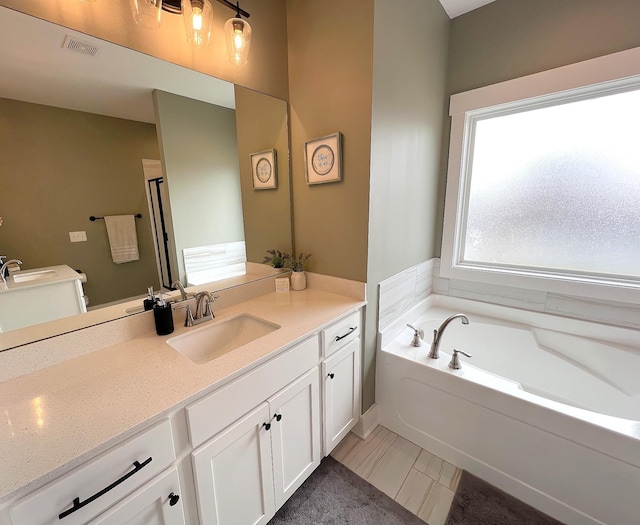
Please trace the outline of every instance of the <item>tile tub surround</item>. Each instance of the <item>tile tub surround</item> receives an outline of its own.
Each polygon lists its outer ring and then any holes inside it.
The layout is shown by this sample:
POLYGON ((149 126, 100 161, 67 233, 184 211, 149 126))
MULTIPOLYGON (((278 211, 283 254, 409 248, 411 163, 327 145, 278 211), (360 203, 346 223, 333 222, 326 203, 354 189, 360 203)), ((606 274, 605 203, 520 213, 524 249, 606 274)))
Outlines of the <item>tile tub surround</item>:
POLYGON ((448 279, 440 277, 440 258, 433 258, 390 277, 379 284, 379 330, 383 330, 432 293, 465 299, 475 300, 498 305, 515 307, 520 309, 609 324, 622 327, 640 329, 640 305, 636 304, 571 296, 541 291, 467 281, 448 279))
MULTIPOLYGON (((216 310, 216 319, 221 320, 243 313, 248 313, 280 325, 280 329, 206 364, 196 365, 168 346, 164 341, 190 329, 177 324, 175 332, 169 336, 160 337, 151 332, 5 382, 0 384, 0 444, 0 466, 0 503, 25 494, 41 486, 132 435, 149 424, 150 420, 171 414, 196 399, 281 352, 286 348, 317 332, 332 321, 363 306, 364 300, 325 292, 312 287, 304 291, 285 294, 268 293, 216 310)), ((364 291, 364 285, 359 283, 352 288, 364 291)), ((109 330, 108 323, 102 327, 109 330)))

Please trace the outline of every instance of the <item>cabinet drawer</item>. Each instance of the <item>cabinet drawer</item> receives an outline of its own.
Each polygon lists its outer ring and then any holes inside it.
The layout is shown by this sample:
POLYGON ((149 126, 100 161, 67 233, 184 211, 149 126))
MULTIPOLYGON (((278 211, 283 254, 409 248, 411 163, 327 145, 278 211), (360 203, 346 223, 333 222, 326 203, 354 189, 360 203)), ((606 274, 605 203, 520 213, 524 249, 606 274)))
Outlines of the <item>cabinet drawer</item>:
POLYGON ((148 483, 92 521, 90 525, 117 525, 137 523, 143 523, 147 525, 186 525, 179 477, 175 466, 148 483))
POLYGON ((334 324, 321 332, 322 350, 322 357, 326 358, 359 336, 360 332, 360 311, 357 311, 334 324))
POLYGON ((318 338, 314 336, 288 350, 282 354, 187 407, 186 411, 191 443, 194 449, 225 428, 279 390, 315 366, 319 360, 318 338))
POLYGON ((10 509, 14 525, 36 525, 56 523, 63 525, 75 525, 87 522, 167 468, 176 459, 170 421, 167 419, 144 432, 113 448, 19 501, 10 509))

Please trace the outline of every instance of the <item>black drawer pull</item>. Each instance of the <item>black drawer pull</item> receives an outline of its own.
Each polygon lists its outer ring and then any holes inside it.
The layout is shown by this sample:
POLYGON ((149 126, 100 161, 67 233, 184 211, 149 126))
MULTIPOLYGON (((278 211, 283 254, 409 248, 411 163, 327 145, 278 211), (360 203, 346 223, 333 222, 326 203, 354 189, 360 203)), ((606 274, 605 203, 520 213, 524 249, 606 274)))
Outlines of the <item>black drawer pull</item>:
POLYGON ((170 506, 175 506, 178 502, 180 498, 180 496, 171 492, 168 497, 170 506))
POLYGON ((281 414, 274 414, 275 419, 279 422, 280 420, 281 422, 282 416, 281 414))
POLYGON ((270 430, 271 426, 271 424, 269 423, 263 423, 262 427, 263 426, 268 432, 270 430))
POLYGON ((329 378, 334 379, 335 376, 334 373, 329 373, 328 376, 329 378))
POLYGON ((336 342, 341 340, 348 336, 352 333, 357 329, 357 326, 353 327, 350 327, 350 328, 347 333, 341 336, 336 336, 335 339, 336 342))
POLYGON ((128 479, 152 461, 152 457, 150 457, 142 463, 134 460, 134 469, 130 471, 122 477, 84 501, 81 502, 79 497, 76 497, 73 501, 73 507, 59 514, 59 519, 63 519, 78 510, 91 503, 128 479))

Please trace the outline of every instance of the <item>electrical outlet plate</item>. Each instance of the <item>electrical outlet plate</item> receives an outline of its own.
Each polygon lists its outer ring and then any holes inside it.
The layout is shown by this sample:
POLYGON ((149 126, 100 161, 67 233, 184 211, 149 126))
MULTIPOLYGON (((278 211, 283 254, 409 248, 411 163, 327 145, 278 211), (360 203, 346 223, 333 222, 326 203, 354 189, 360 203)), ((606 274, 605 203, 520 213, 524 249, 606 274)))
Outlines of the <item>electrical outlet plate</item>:
POLYGON ((87 241, 86 231, 76 231, 74 232, 69 232, 70 241, 73 243, 74 242, 82 242, 87 241))

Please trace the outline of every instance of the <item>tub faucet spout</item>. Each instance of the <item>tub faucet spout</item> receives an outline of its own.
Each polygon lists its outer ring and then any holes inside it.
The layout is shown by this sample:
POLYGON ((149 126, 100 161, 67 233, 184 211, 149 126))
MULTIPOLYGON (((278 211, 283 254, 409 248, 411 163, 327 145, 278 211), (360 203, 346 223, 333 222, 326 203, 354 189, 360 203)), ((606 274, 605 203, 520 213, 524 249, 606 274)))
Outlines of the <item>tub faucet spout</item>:
POLYGON ((444 331, 451 321, 452 321, 460 317, 462 324, 469 324, 469 321, 466 315, 460 313, 452 315, 448 318, 442 323, 438 329, 434 330, 434 334, 429 353, 427 358, 435 359, 439 359, 439 347, 442 336, 444 331))

